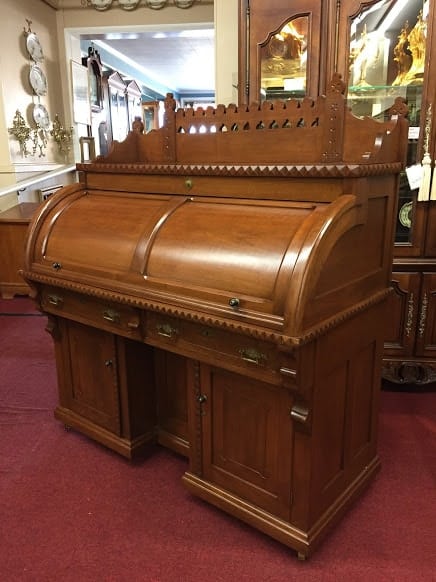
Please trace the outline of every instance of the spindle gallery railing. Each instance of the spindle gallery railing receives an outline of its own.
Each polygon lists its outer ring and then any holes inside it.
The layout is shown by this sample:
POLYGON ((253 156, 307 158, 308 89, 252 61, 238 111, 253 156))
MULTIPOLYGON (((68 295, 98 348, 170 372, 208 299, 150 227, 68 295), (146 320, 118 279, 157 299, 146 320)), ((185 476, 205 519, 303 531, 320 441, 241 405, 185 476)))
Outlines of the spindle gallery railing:
POLYGON ((168 94, 164 103, 165 109, 163 127, 144 135, 132 131, 123 143, 114 143, 112 151, 104 158, 97 158, 96 163, 191 164, 258 165, 381 164, 398 160, 398 147, 403 147, 404 140, 397 139, 398 133, 407 131, 407 124, 403 118, 407 109, 396 107, 396 117, 386 122, 355 117, 348 108, 340 83, 336 80, 331 83, 326 95, 313 98, 267 101, 240 106, 234 105, 200 108, 177 108, 172 94, 168 94))

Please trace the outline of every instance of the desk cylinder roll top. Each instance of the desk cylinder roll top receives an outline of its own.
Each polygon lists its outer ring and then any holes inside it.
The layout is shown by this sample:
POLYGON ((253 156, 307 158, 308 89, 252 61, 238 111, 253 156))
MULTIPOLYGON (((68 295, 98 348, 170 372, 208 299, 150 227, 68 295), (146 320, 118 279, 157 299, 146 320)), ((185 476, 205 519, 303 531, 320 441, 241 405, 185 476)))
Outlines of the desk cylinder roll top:
POLYGON ((389 293, 398 177, 404 165, 408 123, 401 116, 382 122, 352 116, 335 82, 328 95, 314 99, 178 111, 170 94, 166 100, 164 126, 145 135, 133 132, 106 156, 78 166, 81 183, 66 187, 49 199, 33 219, 27 241, 24 274, 42 310, 49 315, 49 327, 55 342, 60 397, 56 413, 58 419, 129 458, 157 442, 189 457, 189 467, 182 480, 193 493, 295 549, 305 558, 371 479, 380 465, 376 450, 378 400, 386 299, 389 293))

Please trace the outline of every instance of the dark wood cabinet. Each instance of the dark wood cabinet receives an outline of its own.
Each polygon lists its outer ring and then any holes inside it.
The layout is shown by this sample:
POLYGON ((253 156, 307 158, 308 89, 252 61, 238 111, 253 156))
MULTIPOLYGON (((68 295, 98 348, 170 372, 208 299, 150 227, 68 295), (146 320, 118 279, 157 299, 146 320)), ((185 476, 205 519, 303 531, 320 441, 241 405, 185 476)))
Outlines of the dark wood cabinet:
POLYGON ((240 0, 241 47, 240 51, 239 100, 243 103, 275 98, 302 97, 324 93, 333 73, 337 72, 345 83, 349 106, 356 116, 387 119, 397 98, 407 103, 409 124, 408 169, 425 165, 432 179, 415 183, 404 170, 400 179, 393 258, 393 294, 390 304, 383 369, 383 377, 398 384, 424 384, 436 381, 432 344, 433 314, 432 273, 436 273, 436 182, 434 163, 436 156, 436 77, 430 64, 436 59, 436 44, 434 40, 435 0, 368 0, 333 0, 289 3, 278 0, 268 3, 257 0, 240 0), (293 50, 289 43, 299 41, 299 50, 293 50))
POLYGON ((432 184, 431 177, 434 168, 435 150, 435 130, 433 116, 435 101, 436 78, 430 64, 436 57, 436 45, 433 41, 435 8, 434 0, 415 0, 407 2, 345 2, 339 26, 339 55, 338 64, 341 68, 349 59, 348 68, 338 69, 347 78, 349 103, 354 113, 380 118, 385 116, 392 98, 399 97, 408 104, 409 140, 407 163, 409 169, 424 167, 430 178, 415 182, 404 171, 400 181, 393 264, 393 295, 389 312, 389 324, 383 364, 383 376, 389 381, 400 384, 425 384, 436 381, 433 341, 434 316, 433 299, 433 275, 436 271, 435 207, 436 183, 432 184), (365 73, 365 79, 357 79, 352 51, 359 57, 365 73))

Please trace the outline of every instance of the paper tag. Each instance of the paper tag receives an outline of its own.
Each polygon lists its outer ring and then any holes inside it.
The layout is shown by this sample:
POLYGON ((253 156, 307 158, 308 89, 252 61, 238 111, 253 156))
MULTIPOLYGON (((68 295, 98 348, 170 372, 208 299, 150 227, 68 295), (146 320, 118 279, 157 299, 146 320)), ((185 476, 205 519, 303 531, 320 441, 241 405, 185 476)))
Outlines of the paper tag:
POLYGON ((408 130, 408 139, 410 140, 415 139, 415 140, 419 139, 420 128, 419 126, 415 127, 416 126, 410 126, 408 130))
POLYGON ((423 175, 423 168, 421 164, 416 164, 407 168, 406 169, 406 174, 408 179, 410 190, 414 190, 419 188, 421 184, 423 175))

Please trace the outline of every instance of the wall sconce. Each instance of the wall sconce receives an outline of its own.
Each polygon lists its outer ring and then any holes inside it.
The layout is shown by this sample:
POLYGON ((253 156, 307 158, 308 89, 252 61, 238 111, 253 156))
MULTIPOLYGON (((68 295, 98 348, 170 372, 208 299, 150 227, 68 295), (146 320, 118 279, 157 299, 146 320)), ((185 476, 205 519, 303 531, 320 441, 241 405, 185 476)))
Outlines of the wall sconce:
POLYGON ((18 141, 20 146, 20 150, 22 154, 26 157, 31 153, 27 148, 27 142, 30 138, 31 133, 31 129, 26 123, 22 115, 18 109, 16 112, 13 121, 12 127, 8 128, 8 132, 15 137, 18 141))
POLYGON ((80 0, 83 7, 91 7, 97 10, 102 11, 106 10, 117 5, 124 10, 130 11, 135 9, 142 4, 142 6, 154 9, 161 9, 170 3, 179 8, 185 9, 192 7, 195 2, 200 0, 124 0, 80 0))
POLYGON ((34 156, 39 147, 39 157, 45 157, 45 150, 47 146, 47 139, 45 130, 38 124, 33 129, 27 125, 20 111, 16 110, 12 125, 12 127, 8 128, 8 132, 18 140, 21 152, 26 158, 29 154, 34 156), (33 143, 32 150, 31 152, 27 147, 27 143, 29 140, 33 143))
POLYGON ((72 127, 68 130, 63 127, 59 119, 58 114, 56 114, 53 121, 52 129, 50 132, 50 134, 53 138, 57 144, 60 153, 66 156, 69 152, 71 148, 73 131, 74 131, 72 127))

